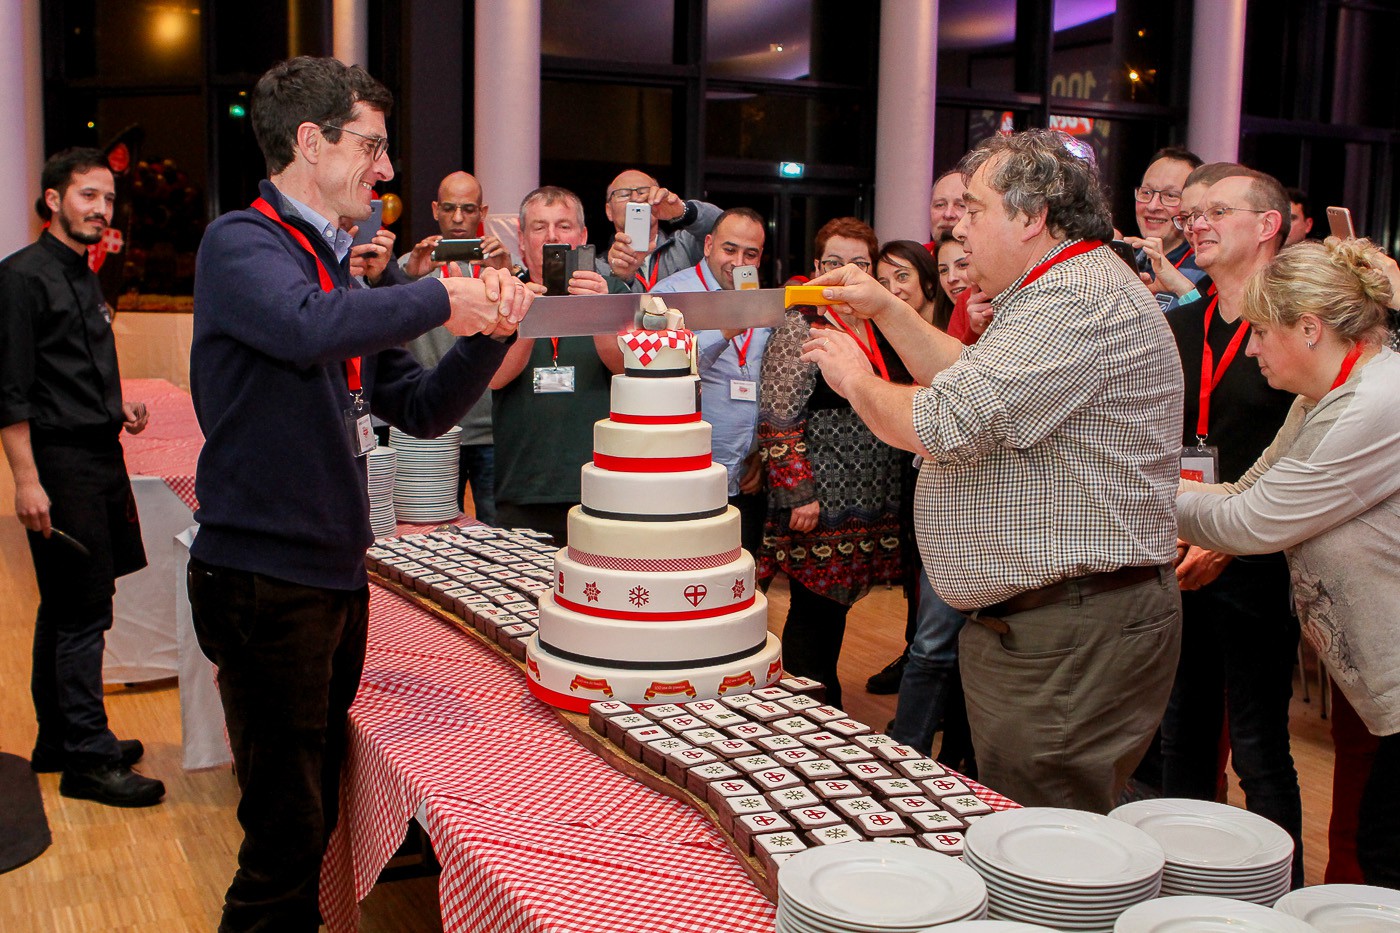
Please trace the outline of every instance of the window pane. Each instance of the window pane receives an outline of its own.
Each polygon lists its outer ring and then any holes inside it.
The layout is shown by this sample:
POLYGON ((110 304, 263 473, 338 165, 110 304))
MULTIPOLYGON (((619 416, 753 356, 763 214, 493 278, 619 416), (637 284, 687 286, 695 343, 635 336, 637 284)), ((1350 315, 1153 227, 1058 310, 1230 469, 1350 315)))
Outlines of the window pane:
POLYGON ((941 0, 939 7, 938 87, 943 88, 971 88, 984 91, 1010 92, 1015 90, 1016 0, 941 0))
POLYGON ((870 69, 875 32, 874 18, 864 12, 871 7, 827 0, 765 0, 759 4, 749 0, 710 0, 707 7, 707 54, 711 78, 761 78, 777 80, 807 79, 849 84, 863 84, 870 69))
POLYGON ((213 33, 213 73, 221 75, 259 75, 273 64, 288 57, 289 0, 205 0, 213 9, 217 26, 213 33), (269 28, 269 24, 276 24, 282 28, 269 28))
POLYGON ((866 105, 859 95, 827 92, 816 98, 774 94, 712 91, 707 94, 706 128, 707 155, 712 158, 840 164, 862 164, 865 142, 862 130, 866 105))
POLYGON ((656 0, 643 5, 631 0, 590 0, 586 4, 574 0, 542 0, 541 50, 543 55, 588 59, 671 64, 673 60, 674 0, 656 0))
POLYGON ((1177 62, 1187 62, 1189 44, 1179 44, 1181 13, 1176 0, 1056 0, 1054 47, 1052 58, 1050 96, 1133 102, 1171 104, 1176 86, 1187 87, 1186 74, 1176 74, 1177 62))
POLYGON ((88 0, 64 4, 62 14, 66 36, 65 69, 70 80, 95 79, 105 84, 145 84, 190 83, 202 81, 201 10, 198 2, 167 3, 150 0, 88 0))

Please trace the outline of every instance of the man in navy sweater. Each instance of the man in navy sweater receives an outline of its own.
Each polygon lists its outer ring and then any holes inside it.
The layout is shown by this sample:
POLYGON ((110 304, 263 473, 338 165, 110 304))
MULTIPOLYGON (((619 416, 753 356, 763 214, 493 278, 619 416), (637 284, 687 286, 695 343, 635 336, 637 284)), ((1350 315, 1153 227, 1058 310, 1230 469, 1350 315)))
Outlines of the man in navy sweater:
POLYGON ((414 435, 435 436, 451 428, 480 395, 503 358, 533 295, 505 272, 487 269, 480 278, 431 279, 370 289, 357 287, 348 274, 349 237, 341 223, 368 218, 374 183, 392 178, 384 124, 393 100, 387 90, 360 68, 304 56, 273 66, 252 93, 252 122, 270 174, 252 208, 228 213, 209 225, 197 258, 191 388, 205 440, 196 475, 200 531, 192 548, 188 579, 195 628, 204 653, 215 663, 240 790, 238 817, 245 833, 237 872, 227 894, 220 930, 316 930, 319 865, 337 816, 338 778, 345 747, 347 713, 358 687, 365 652, 369 597, 363 557, 371 541, 364 459, 370 412, 414 435), (462 338, 432 371, 422 369, 400 345, 443 323, 462 338))

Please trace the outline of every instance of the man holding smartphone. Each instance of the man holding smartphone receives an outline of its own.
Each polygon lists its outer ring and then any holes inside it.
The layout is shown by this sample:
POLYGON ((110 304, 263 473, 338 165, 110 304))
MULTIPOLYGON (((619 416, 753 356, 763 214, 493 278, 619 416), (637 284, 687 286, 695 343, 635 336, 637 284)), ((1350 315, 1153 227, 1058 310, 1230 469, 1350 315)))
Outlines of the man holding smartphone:
POLYGON ((618 175, 608 187, 605 215, 614 223, 616 234, 606 259, 598 260, 597 269, 601 274, 615 276, 636 293, 646 293, 661 280, 681 270, 692 267, 702 258, 704 239, 711 231, 722 211, 715 205, 696 200, 685 200, 659 185, 655 178, 638 170, 627 170, 618 175), (629 205, 646 205, 650 212, 645 243, 639 243, 636 228, 629 234, 627 225, 629 205))
POLYGON ((1164 283, 1164 275, 1169 269, 1178 272, 1194 283, 1205 275, 1194 263, 1194 251, 1174 224, 1188 176, 1202 164, 1202 160, 1189 150, 1179 147, 1165 147, 1155 154, 1138 187, 1134 189, 1135 215, 1141 236, 1124 236, 1125 241, 1138 250, 1137 259, 1142 278, 1156 297, 1164 313, 1177 306, 1179 297, 1164 283))
POLYGON ((59 793, 113 806, 140 807, 159 803, 165 786, 130 769, 145 751, 138 740, 119 741, 108 726, 101 681, 106 631, 112 626, 115 579, 147 565, 138 519, 119 438, 121 431, 140 433, 148 424, 145 405, 123 401, 110 309, 87 259, 87 247, 98 242, 111 220, 115 191, 113 175, 101 150, 74 148, 53 155, 43 167, 40 212, 50 223, 36 242, 0 262, 0 435, 16 485, 16 514, 28 533, 40 598, 34 637, 32 690, 39 730, 30 764, 35 772, 63 771, 59 793))

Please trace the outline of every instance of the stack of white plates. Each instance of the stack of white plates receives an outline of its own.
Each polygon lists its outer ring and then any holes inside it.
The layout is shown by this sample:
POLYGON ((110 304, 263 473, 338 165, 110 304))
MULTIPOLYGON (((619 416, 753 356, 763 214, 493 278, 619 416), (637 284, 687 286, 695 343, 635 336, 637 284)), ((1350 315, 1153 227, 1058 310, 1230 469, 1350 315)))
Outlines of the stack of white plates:
POLYGON ((1274 907, 1278 912, 1303 920, 1324 933, 1395 933, 1400 930, 1400 891, 1367 885, 1331 884, 1299 889, 1284 896, 1274 907))
POLYGON ((971 920, 956 922, 931 928, 921 933, 1057 933, 1052 928, 1030 923, 1015 921, 991 920, 971 920))
POLYGON ((1230 898, 1271 906, 1290 889, 1294 842, 1285 831, 1267 819, 1242 809, 1217 802, 1172 798, 1142 800, 1119 807, 1109 814, 1116 820, 1135 826, 1158 841, 1167 855, 1162 882, 1162 895, 1201 895, 1230 898))
POLYGON ((955 859, 929 850, 867 842, 853 842, 803 850, 783 864, 778 873, 778 899, 776 933, 913 933, 945 923, 985 916, 988 890, 980 877, 955 859))
MULTIPOLYGON (((1124 912, 1113 929, 1115 933, 1263 933, 1320 933, 1316 927, 1274 909, 1239 900, 1206 896, 1177 896, 1163 898, 1135 906, 1124 912)), ((1347 927, 1356 930, 1375 928, 1365 927, 1347 927)))
POLYGON ((397 453, 393 447, 378 446, 369 452, 367 468, 371 527, 376 538, 390 535, 395 531, 397 523, 394 502, 394 493, 397 453))
POLYGON ((454 426, 449 432, 435 439, 414 438, 392 427, 390 431, 390 445, 398 451, 398 467, 393 496, 398 520, 421 523, 448 521, 462 514, 457 495, 458 472, 460 461, 460 427, 454 426))
POLYGON ((1147 834, 1124 823, 1084 811, 1055 808, 1028 808, 994 813, 973 824, 965 834, 964 859, 986 881, 989 897, 988 917, 1038 923, 1065 931, 1111 931, 1118 916, 1128 907, 1157 897, 1165 858, 1161 846, 1147 834))

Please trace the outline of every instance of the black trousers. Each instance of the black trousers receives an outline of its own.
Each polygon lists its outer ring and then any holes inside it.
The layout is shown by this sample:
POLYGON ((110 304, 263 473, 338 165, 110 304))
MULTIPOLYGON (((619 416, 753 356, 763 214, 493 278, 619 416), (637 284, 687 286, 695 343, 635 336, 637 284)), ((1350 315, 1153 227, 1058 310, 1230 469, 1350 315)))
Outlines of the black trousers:
POLYGON ((315 931, 319 923, 318 889, 321 861, 338 815, 340 770, 346 751, 348 710, 356 694, 364 664, 368 616, 368 587, 344 592, 305 586, 257 574, 209 565, 192 558, 189 563, 188 586, 195 630, 203 653, 218 667, 218 684, 241 794, 237 815, 244 832, 237 871, 226 896, 220 931, 315 931))
POLYGON ((27 536, 35 567, 40 599, 34 635, 31 689, 38 726, 36 751, 63 755, 73 764, 92 765, 117 760, 118 742, 109 728, 103 699, 102 670, 106 631, 112 626, 115 578, 146 566, 139 523, 119 441, 113 430, 88 434, 53 438, 34 433, 32 443, 40 480, 51 500, 50 515, 53 526, 69 534, 90 551, 85 556, 56 536, 48 538, 30 531, 27 536))
POLYGON ((1400 733, 1380 737, 1370 776, 1363 793, 1358 816, 1357 860, 1367 884, 1400 889, 1400 800, 1395 791, 1400 784, 1400 733))
POLYGON ((784 670, 794 675, 808 677, 825 683, 827 705, 841 707, 842 692, 837 672, 837 664, 842 644, 849 607, 816 593, 789 576, 790 606, 782 637, 784 670))

